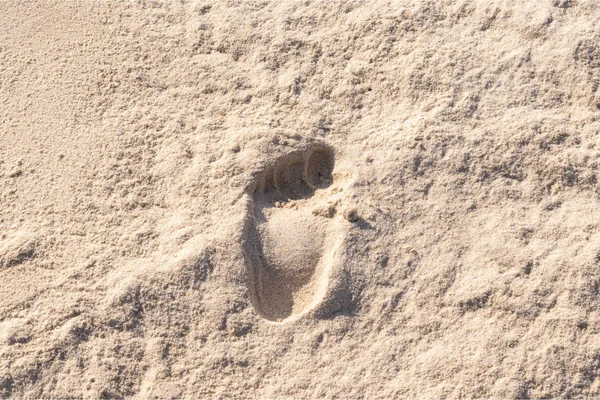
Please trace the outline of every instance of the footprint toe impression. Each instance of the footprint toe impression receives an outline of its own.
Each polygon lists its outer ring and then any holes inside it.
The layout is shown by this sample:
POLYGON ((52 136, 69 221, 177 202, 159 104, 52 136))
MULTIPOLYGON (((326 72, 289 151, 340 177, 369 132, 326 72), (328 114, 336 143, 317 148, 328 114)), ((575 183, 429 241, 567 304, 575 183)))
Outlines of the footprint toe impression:
POLYGON ((274 321, 282 321, 304 313, 318 304, 326 289, 333 248, 335 222, 330 218, 325 218, 314 213, 314 208, 332 202, 335 196, 330 189, 335 186, 333 177, 334 161, 333 151, 329 147, 319 146, 303 152, 295 152, 279 160, 273 167, 266 170, 259 179, 252 195, 254 214, 252 232, 248 241, 246 252, 251 274, 249 281, 251 295, 256 309, 265 318, 274 321))
POLYGON ((329 150, 324 148, 322 149, 316 149, 311 152, 306 162, 306 166, 305 167, 307 183, 314 189, 323 188, 327 187, 332 183, 333 161, 333 156, 329 150))

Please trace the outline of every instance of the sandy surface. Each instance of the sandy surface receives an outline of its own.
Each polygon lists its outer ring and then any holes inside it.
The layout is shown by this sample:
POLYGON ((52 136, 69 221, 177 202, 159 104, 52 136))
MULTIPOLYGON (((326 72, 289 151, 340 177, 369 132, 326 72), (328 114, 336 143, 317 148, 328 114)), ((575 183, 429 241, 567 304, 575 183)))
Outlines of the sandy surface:
POLYGON ((600 10, 594 0, 385 2, 231 1, 198 2, 0 2, 0 397, 280 398, 502 397, 523 398, 597 396, 600 392, 600 190, 598 180, 600 157, 600 10))

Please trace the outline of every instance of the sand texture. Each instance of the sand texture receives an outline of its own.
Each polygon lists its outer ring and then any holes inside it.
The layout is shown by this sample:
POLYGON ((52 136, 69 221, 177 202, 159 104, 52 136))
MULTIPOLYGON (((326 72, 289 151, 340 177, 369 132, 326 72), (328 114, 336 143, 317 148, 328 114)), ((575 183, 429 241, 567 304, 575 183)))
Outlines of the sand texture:
POLYGON ((567 398, 600 397, 600 6, 592 0, 486 1, 418 1, 124 1, 0 2, 0 398, 340 398, 567 398))

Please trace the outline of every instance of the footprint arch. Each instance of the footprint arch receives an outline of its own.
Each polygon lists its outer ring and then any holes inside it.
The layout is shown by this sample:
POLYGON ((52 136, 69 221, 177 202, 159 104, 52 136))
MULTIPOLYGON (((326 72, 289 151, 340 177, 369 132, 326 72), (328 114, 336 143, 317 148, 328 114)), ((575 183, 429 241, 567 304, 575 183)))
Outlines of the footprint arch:
POLYGON ((345 179, 335 171, 335 153, 331 147, 319 143, 301 151, 293 152, 281 158, 261 173, 249 191, 248 223, 246 229, 245 252, 246 262, 249 272, 249 291, 255 308, 260 315, 269 320, 281 322, 295 319, 313 309, 319 304, 327 292, 330 272, 335 262, 338 248, 343 238, 340 219, 335 210, 340 200, 345 179))

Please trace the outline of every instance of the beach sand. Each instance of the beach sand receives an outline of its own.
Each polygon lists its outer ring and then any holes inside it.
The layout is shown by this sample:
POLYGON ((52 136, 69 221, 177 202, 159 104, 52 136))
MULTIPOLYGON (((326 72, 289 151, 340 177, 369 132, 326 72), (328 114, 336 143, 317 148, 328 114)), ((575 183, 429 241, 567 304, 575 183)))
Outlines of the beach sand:
POLYGON ((600 188, 598 180, 600 157, 600 10, 593 0, 380 2, 185 0, 134 2, 1 2, 0 13, 0 398, 458 398, 554 398, 596 397, 600 391, 600 188))

